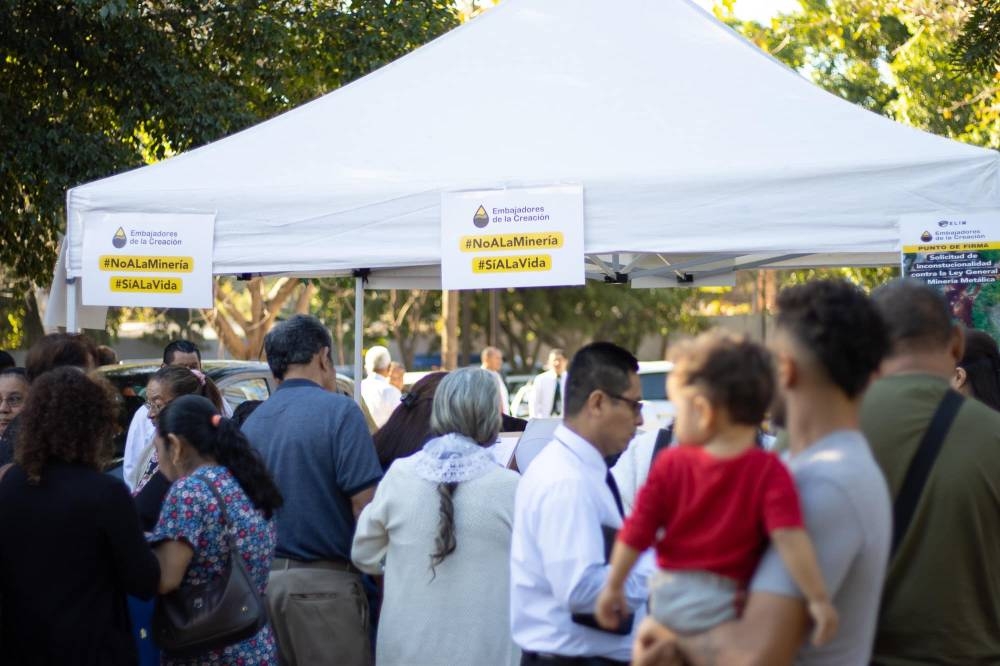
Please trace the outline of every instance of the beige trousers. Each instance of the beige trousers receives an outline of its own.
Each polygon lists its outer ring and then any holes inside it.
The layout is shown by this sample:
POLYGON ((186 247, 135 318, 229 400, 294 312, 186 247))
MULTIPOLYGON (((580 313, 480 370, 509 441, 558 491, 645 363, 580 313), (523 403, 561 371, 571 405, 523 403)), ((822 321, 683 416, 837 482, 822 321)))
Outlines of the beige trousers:
POLYGON ((369 620, 368 603, 359 574, 315 568, 296 568, 271 572, 267 592, 270 617, 278 645, 280 663, 284 666, 369 666, 373 663, 369 639, 369 620))

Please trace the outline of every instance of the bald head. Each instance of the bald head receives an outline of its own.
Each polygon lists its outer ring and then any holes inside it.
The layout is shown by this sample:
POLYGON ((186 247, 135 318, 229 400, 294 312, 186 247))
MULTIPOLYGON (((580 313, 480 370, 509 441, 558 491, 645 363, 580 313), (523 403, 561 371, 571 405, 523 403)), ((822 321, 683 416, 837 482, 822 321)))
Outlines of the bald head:
POLYGON ((503 361, 503 355, 500 349, 492 346, 488 346, 482 350, 481 357, 482 367, 489 370, 498 371, 501 369, 503 361))

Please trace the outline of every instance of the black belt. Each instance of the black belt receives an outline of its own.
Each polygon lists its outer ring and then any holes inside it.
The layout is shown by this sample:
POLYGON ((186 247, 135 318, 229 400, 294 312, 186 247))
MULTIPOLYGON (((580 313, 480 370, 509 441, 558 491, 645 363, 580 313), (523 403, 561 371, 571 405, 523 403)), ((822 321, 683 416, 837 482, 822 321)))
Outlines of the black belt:
POLYGON ((303 561, 287 558, 277 557, 273 559, 271 566, 271 571, 281 571, 293 569, 320 569, 337 571, 351 573, 361 573, 351 562, 343 560, 325 560, 303 561))
POLYGON ((598 656, 567 656, 545 653, 522 651, 521 666, 628 666, 629 662, 616 660, 598 656))

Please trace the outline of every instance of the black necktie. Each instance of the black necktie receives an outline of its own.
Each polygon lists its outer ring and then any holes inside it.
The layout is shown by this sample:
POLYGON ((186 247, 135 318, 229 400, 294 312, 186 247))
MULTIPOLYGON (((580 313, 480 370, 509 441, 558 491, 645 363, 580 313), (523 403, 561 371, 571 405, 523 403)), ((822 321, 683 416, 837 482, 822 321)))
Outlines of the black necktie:
POLYGON ((610 469, 609 469, 606 475, 605 481, 610 489, 615 501, 620 516, 624 517, 623 505, 619 489, 610 469))
POLYGON ((560 376, 557 376, 553 402, 551 413, 552 415, 561 416, 561 380, 560 376))

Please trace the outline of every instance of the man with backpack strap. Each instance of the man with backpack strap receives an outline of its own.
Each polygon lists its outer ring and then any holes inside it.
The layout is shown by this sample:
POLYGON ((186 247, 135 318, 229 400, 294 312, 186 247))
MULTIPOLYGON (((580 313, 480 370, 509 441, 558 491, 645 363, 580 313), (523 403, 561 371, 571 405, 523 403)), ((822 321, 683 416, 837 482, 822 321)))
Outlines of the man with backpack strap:
POLYGON ((963 329, 953 323, 947 302, 938 292, 916 281, 895 281, 872 294, 889 330, 892 350, 882 366, 882 377, 868 389, 861 413, 861 426, 887 479, 895 504, 894 550, 885 585, 872 663, 879 666, 1000 663, 1000 568, 996 565, 1000 558, 1000 414, 975 400, 961 400, 949 387, 949 380, 963 353, 963 329), (939 441, 926 443, 934 415, 949 407, 944 397, 953 396, 951 423, 939 423, 939 441))

